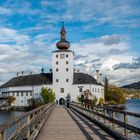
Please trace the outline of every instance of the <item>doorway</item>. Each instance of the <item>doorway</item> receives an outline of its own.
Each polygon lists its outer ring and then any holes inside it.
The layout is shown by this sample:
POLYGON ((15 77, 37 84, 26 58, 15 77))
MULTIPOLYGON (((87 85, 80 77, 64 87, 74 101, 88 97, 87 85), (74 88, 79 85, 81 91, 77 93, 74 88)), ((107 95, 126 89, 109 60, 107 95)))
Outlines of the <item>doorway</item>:
POLYGON ((59 101, 59 105, 65 105, 65 101, 64 98, 60 98, 59 101))

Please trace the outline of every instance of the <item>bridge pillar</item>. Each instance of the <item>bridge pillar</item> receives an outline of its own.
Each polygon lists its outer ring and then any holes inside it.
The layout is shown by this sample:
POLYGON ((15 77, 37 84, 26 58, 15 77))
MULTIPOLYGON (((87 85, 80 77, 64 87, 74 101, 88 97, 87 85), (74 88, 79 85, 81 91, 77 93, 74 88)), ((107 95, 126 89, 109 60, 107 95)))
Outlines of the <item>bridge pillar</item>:
POLYGON ((6 140, 6 130, 2 132, 1 132, 0 136, 0 140, 6 140))
MULTIPOLYGON (((126 123, 127 125, 128 121, 128 117, 125 113, 124 116, 124 123, 126 123)), ((128 131, 125 127, 124 129, 124 133, 127 138, 128 136, 128 131)))

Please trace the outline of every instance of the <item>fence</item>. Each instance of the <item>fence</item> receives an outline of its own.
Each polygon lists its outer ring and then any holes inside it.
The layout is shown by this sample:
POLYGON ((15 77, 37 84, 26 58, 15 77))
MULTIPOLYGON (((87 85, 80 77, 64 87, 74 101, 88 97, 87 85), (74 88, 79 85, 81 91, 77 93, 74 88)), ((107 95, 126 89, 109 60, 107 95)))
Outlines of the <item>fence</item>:
POLYGON ((31 139, 29 140, 34 140, 39 132, 39 131, 53 109, 55 105, 53 104, 46 104, 48 105, 44 105, 26 113, 23 115, 2 125, 0 125, 0 140, 26 140, 31 139))

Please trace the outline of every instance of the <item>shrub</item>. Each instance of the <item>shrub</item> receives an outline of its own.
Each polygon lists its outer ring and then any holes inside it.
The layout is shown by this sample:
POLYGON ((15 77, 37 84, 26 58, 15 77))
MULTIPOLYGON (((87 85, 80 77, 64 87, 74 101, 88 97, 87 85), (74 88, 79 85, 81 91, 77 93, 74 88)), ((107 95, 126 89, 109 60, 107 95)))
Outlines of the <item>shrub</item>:
POLYGON ((99 99, 99 103, 97 104, 102 105, 104 104, 104 100, 105 99, 101 98, 99 99))

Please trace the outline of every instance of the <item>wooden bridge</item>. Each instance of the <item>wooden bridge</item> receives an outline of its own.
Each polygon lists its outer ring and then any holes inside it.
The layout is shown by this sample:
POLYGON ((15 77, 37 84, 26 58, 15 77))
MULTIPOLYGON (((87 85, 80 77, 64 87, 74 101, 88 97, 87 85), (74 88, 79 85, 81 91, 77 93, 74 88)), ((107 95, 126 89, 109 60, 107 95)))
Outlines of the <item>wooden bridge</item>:
POLYGON ((139 118, 140 118, 140 114, 133 113, 122 111, 107 108, 99 107, 95 107, 93 110, 84 108, 84 107, 79 106, 81 105, 76 103, 71 103, 70 108, 66 108, 65 106, 58 106, 54 104, 49 104, 45 105, 26 113, 22 116, 21 116, 16 119, 6 123, 0 126, 0 140, 56 140, 114 140, 112 139, 122 140, 133 139, 136 135, 138 139, 139 138, 140 132, 140 128, 137 127, 130 124, 129 124, 128 120, 128 116, 139 118), (115 113, 119 113, 122 114, 122 120, 118 120, 115 116, 115 113))

